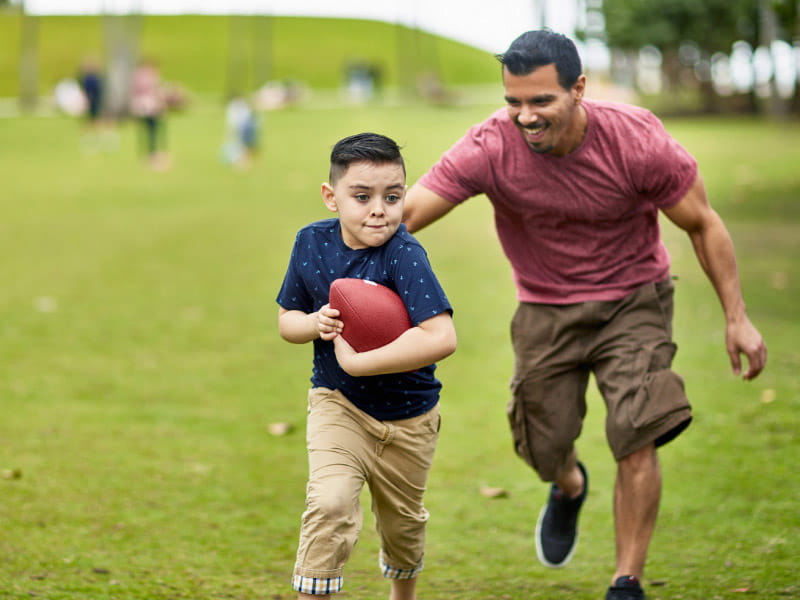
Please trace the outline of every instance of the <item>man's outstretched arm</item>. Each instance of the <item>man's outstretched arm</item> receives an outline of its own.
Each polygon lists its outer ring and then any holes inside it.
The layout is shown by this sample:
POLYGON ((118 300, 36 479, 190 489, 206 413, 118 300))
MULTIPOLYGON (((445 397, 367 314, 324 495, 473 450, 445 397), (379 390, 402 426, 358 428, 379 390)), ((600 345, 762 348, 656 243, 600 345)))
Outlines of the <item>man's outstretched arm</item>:
POLYGON ((416 182, 408 191, 405 197, 403 215, 403 221, 411 233, 419 230, 442 217, 455 207, 456 205, 416 182))
POLYGON ((726 321, 726 346, 734 373, 740 374, 742 367, 740 354, 744 354, 748 360, 748 367, 742 377, 747 380, 755 378, 766 365, 767 349, 761 335, 748 318, 741 290, 733 243, 725 225, 708 201, 704 185, 699 174, 693 185, 679 203, 663 212, 674 223, 688 234, 699 262, 712 284, 722 305, 726 321))

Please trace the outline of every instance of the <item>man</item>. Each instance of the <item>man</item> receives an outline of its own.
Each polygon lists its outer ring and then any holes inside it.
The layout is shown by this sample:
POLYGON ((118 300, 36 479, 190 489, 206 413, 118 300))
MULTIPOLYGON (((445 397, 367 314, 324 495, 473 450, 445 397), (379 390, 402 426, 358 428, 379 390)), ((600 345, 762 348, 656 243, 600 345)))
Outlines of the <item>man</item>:
POLYGON ((546 30, 523 33, 500 57, 506 106, 469 130, 408 192, 403 218, 412 233, 443 216, 467 198, 485 193, 493 204, 498 235, 513 272, 519 305, 512 322, 515 369, 508 412, 517 453, 546 481, 554 482, 536 527, 536 552, 544 565, 564 567, 576 547, 578 514, 588 490, 589 478, 574 449, 586 410, 584 396, 590 372, 594 374, 607 407, 606 435, 618 465, 614 497, 616 568, 606 600, 645 598, 640 583, 660 501, 661 479, 656 448, 675 438, 692 420, 681 378, 670 369, 676 347, 671 338, 672 292, 668 255, 661 240, 658 223, 659 210, 690 236, 696 255, 720 299, 726 319, 726 343, 734 373, 742 371, 741 354, 747 356, 746 380, 756 377, 766 364, 766 346, 745 313, 732 242, 726 227, 709 204, 696 162, 664 129, 658 118, 640 107, 584 100, 586 81, 574 43, 563 35, 546 30))

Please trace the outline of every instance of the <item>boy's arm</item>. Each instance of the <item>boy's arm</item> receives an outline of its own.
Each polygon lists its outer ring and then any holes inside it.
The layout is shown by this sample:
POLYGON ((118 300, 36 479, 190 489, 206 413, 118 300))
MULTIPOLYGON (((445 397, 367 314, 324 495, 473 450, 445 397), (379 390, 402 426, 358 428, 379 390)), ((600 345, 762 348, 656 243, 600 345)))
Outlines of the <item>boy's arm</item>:
POLYGON ((325 340, 330 340, 341 332, 343 324, 336 317, 340 316, 338 310, 332 309, 326 304, 318 312, 306 313, 300 310, 287 310, 280 306, 278 321, 280 334, 283 339, 292 343, 300 344, 309 342, 320 337, 325 340))
POLYGON ((337 335, 333 338, 337 360, 344 371, 355 377, 369 376, 412 371, 430 365, 447 357, 455 351, 457 342, 455 330, 450 312, 443 312, 436 316, 426 320, 406 331, 396 339, 385 346, 369 351, 358 353, 347 343, 341 335, 337 335))

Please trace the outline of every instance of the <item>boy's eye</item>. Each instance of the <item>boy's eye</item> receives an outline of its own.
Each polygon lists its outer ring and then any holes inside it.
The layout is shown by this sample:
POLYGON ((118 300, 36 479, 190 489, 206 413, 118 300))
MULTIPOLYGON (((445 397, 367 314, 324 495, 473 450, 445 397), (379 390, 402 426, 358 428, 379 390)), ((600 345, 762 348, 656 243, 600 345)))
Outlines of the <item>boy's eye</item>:
POLYGON ((400 200, 400 196, 398 195, 391 194, 386 197, 386 201, 391 204, 398 202, 400 200))
POLYGON ((370 197, 366 194, 356 194, 355 197, 359 202, 368 202, 370 197))

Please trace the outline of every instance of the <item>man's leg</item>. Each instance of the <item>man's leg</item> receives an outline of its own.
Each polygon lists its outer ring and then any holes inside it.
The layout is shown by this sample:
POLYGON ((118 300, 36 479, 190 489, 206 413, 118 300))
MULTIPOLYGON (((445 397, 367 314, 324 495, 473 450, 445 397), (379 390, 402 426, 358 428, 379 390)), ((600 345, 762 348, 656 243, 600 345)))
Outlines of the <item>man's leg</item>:
POLYGON ((655 527, 660 499, 662 482, 657 453, 653 443, 619 460, 615 487, 614 504, 616 542, 616 569, 612 583, 622 576, 629 575, 641 580, 643 572, 649 544, 655 527))
POLYGON ((582 494, 585 482, 583 474, 577 464, 577 459, 573 456, 563 470, 559 474, 555 482, 556 486, 569 498, 576 498, 582 494))

